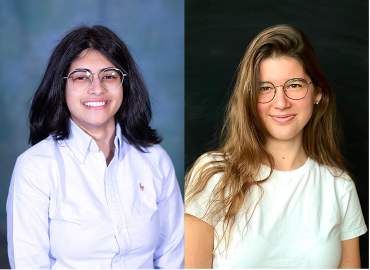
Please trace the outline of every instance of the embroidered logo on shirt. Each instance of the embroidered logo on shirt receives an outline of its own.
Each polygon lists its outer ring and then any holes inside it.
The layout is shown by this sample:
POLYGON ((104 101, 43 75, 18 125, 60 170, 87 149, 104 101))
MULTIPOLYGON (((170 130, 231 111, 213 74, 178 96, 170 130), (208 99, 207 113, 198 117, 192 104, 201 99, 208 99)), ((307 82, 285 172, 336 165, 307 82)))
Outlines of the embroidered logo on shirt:
POLYGON ((144 186, 141 185, 141 181, 139 184, 141 190, 143 191, 144 190, 144 186))

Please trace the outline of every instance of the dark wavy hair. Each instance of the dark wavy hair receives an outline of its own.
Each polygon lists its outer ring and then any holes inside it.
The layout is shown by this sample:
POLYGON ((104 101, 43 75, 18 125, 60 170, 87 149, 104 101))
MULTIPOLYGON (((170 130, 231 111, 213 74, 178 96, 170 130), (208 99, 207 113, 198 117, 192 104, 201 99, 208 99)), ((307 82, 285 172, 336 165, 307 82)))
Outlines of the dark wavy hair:
POLYGON ((29 114, 30 133, 29 142, 34 145, 51 135, 55 141, 67 139, 70 134, 70 113, 66 103, 65 96, 66 81, 62 78, 68 75, 68 71, 73 61, 76 60, 85 49, 90 49, 98 51, 103 54, 106 58, 125 73, 128 74, 122 84, 123 90, 123 100, 121 106, 115 116, 115 120, 120 124, 123 135, 127 141, 139 150, 144 152, 144 148, 160 143, 162 139, 149 125, 152 115, 149 97, 146 87, 135 63, 126 45, 116 34, 106 27, 98 25, 90 27, 84 25, 72 29, 60 42, 54 50, 51 56, 41 83, 37 90, 33 99, 29 114))

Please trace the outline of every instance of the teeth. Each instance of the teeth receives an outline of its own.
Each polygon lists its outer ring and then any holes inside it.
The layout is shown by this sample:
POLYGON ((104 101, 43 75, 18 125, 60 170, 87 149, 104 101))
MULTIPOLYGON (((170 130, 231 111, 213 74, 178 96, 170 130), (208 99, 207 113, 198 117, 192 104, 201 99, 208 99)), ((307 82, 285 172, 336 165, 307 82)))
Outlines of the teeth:
POLYGON ((85 102, 84 104, 87 106, 94 107, 103 106, 108 102, 85 102))

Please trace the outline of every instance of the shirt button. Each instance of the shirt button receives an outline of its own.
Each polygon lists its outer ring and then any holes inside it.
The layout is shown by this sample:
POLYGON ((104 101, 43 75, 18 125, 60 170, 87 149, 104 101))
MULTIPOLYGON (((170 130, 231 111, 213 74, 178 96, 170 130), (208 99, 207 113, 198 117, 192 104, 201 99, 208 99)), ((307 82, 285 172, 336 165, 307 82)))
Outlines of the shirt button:
POLYGON ((118 258, 117 256, 115 261, 118 262, 122 259, 121 258, 119 255, 118 258))
POLYGON ((119 233, 122 233, 122 229, 123 231, 122 227, 119 227, 118 230, 119 233))

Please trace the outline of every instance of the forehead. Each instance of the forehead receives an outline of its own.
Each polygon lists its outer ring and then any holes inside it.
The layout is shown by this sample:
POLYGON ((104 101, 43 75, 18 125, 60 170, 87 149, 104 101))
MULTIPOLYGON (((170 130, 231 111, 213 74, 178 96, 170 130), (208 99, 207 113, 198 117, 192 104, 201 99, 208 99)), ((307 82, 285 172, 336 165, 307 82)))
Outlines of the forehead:
POLYGON ((85 49, 87 50, 82 51, 78 58, 74 61, 72 63, 70 67, 70 71, 77 69, 88 69, 92 71, 93 72, 97 72, 105 68, 110 67, 115 67, 112 62, 109 61, 103 54, 98 51, 89 49, 85 49))
POLYGON ((259 68, 260 78, 261 81, 267 81, 280 84, 292 78, 298 78, 309 79, 308 75, 305 72, 301 63, 297 60, 293 58, 289 57, 279 57, 277 58, 269 58, 261 61, 259 68))

